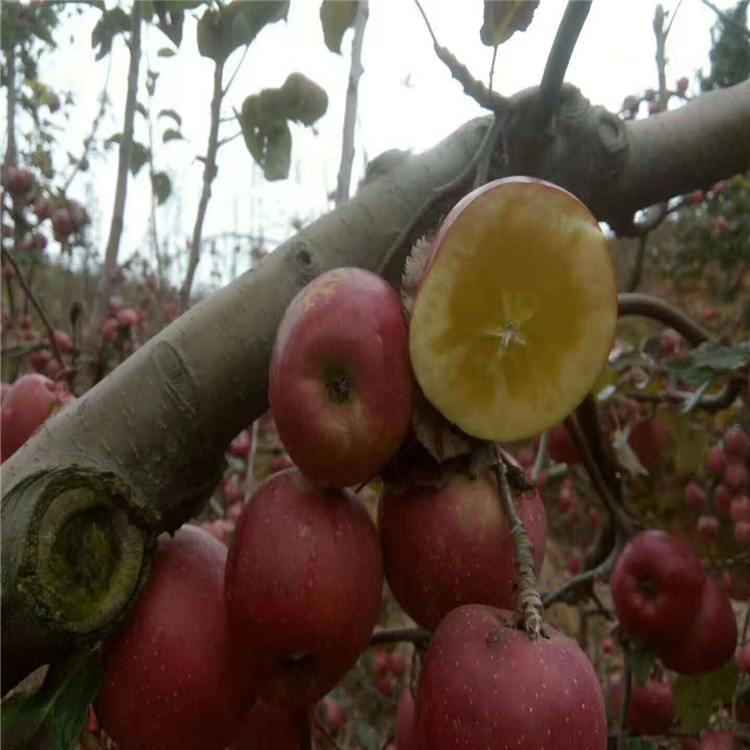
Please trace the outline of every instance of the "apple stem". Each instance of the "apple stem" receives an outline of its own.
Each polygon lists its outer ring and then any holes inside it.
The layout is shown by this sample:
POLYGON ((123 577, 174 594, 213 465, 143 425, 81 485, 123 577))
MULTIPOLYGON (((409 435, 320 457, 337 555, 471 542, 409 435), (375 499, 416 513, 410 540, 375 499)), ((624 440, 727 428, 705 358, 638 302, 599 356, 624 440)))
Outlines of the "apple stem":
POLYGON ((502 456, 498 450, 495 468, 504 510, 510 525, 511 538, 515 549, 518 578, 518 616, 526 632, 531 639, 537 639, 543 630, 543 605, 536 583, 533 545, 516 510, 507 476, 507 470, 502 456))
POLYGON ((538 483, 543 469, 547 461, 548 452, 549 436, 549 432, 544 432, 541 436, 538 450, 535 462, 532 471, 530 481, 535 485, 538 483))

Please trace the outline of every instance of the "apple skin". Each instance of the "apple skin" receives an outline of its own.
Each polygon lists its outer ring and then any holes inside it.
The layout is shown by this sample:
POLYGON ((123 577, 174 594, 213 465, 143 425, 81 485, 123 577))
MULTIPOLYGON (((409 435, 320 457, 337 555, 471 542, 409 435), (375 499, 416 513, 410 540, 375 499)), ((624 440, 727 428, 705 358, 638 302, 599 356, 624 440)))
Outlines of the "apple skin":
POLYGON ((533 750, 604 750, 607 743, 607 728, 604 701, 595 671, 583 652, 573 641, 547 626, 548 638, 541 637, 533 641, 512 625, 513 613, 480 605, 466 605, 455 610, 445 617, 433 635, 422 666, 416 703, 416 750, 464 750, 468 748, 513 748, 533 750))
POLYGON ((409 361, 407 328, 398 293, 382 278, 368 271, 354 268, 340 268, 323 274, 305 287, 292 301, 279 326, 272 353, 269 376, 269 401, 273 410, 279 435, 291 458, 313 482, 323 487, 342 487, 355 485, 372 479, 395 453, 407 435, 412 410, 413 378, 409 361))
POLYGON ((675 620, 670 623, 673 637, 658 649, 659 658, 665 666, 681 674, 692 675, 710 672, 720 667, 732 658, 737 644, 738 634, 736 619, 728 595, 712 578, 706 577, 704 585, 700 611, 685 621, 675 620), (675 625, 683 621, 688 628, 681 634, 675 625))
POLYGON ((551 459, 558 463, 565 463, 570 465, 581 463, 581 458, 564 424, 559 424, 550 429, 548 440, 548 453, 551 459))
POLYGON ((94 704, 101 725, 123 750, 162 750, 171 746, 183 750, 223 750, 236 734, 242 719, 253 700, 252 696, 243 702, 228 638, 223 589, 226 548, 203 530, 190 525, 180 528, 173 537, 161 535, 152 563, 148 582, 117 633, 105 643, 102 688, 94 704))
POLYGON ((657 646, 672 641, 676 625, 688 622, 697 615, 701 608, 705 572, 699 558, 679 539, 663 531, 649 530, 638 534, 627 543, 617 560, 610 579, 614 607, 622 625, 635 639, 657 646))
POLYGON ((734 750, 736 747, 732 731, 722 731, 718 732, 707 732, 701 734, 701 739, 700 750, 734 750))
POLYGON ((301 725, 302 717, 301 713, 282 706, 276 706, 258 699, 243 721, 238 734, 231 745, 230 750, 301 750, 301 725))
MULTIPOLYGON (((637 735, 655 735, 667 733, 675 719, 673 700, 673 694, 674 688, 672 683, 649 680, 641 687, 633 680, 631 686, 631 693, 628 712, 628 727, 637 735)), ((612 682, 609 693, 609 698, 614 717, 619 720, 623 689, 623 681, 621 675, 612 682)))
POLYGON ((399 701, 397 710, 396 721, 395 738, 397 750, 416 750, 415 703, 408 683, 404 688, 399 701))
POLYGON ((30 373, 19 377, 11 386, 3 398, 0 413, 0 451, 3 462, 22 446, 43 422, 63 405, 54 382, 42 374, 30 373))
MULTIPOLYGON (((513 610, 516 600, 513 589, 517 581, 515 552, 494 476, 487 472, 474 479, 465 474, 449 472, 442 476, 443 486, 416 486, 402 494, 385 485, 379 501, 378 518, 386 578, 395 597, 406 612, 422 627, 432 631, 452 609, 464 604, 479 603, 513 610)), ((539 493, 535 490, 516 498, 516 508, 534 546, 536 571, 541 569, 546 547, 546 514, 539 493)))
POLYGON ((296 468, 272 475, 249 499, 238 521, 227 562, 225 594, 233 653, 259 696, 270 702, 300 709, 322 698, 346 674, 368 643, 378 617, 383 579, 381 552, 376 528, 364 505, 351 491, 318 489, 296 468))

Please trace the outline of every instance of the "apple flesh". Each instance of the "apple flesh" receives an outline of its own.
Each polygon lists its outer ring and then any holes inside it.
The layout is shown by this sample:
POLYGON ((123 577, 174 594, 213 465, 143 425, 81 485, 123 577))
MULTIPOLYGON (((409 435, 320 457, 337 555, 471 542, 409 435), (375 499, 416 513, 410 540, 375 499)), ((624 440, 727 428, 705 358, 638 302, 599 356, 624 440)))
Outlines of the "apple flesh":
MULTIPOLYGON (((642 687, 633 680, 631 684, 631 692, 628 711, 628 727, 634 733, 640 735, 657 735, 667 733, 674 722, 675 718, 673 699, 674 684, 655 680, 648 680, 642 687)), ((609 696, 614 718, 619 721, 623 690, 623 682, 620 676, 611 685, 609 696)))
POLYGON ((323 274, 305 287, 294 299, 285 314, 278 329, 272 353, 269 377, 269 398, 280 437, 294 463, 320 487, 352 486, 372 479, 394 454, 406 437, 411 417, 413 382, 409 363, 407 330, 399 295, 384 279, 368 271, 354 268, 341 268, 323 274))
POLYGON ((541 637, 533 640, 512 625, 513 616, 510 612, 479 605, 467 605, 452 611, 441 623, 433 635, 423 663, 416 700, 416 750, 464 750, 468 748, 517 748, 521 750, 605 750, 607 743, 607 726, 603 696, 594 669, 581 649, 570 639, 547 626, 549 638, 541 637))
POLYGON ((637 640, 657 646, 667 643, 674 638, 675 629, 692 620, 701 609, 705 573, 699 558, 679 539, 662 531, 648 530, 633 537, 625 546, 616 563, 610 579, 614 608, 623 627, 637 640))
POLYGON ((52 380, 40 374, 33 373, 21 376, 11 386, 3 398, 0 413, 0 450, 3 462, 25 443, 43 422, 63 405, 57 387, 52 380))
POLYGON ((227 561, 226 580, 226 602, 233 653, 257 694, 270 702, 300 709, 322 698, 343 677, 367 645, 378 616, 383 578, 381 554, 377 531, 365 507, 351 491, 318 489, 296 468, 273 475, 249 499, 238 522, 227 561))
MULTIPOLYGON (((378 519, 386 578, 394 595, 405 611, 422 627, 433 630, 447 613, 462 604, 479 603, 510 609, 515 607, 517 577, 515 552, 496 482, 490 471, 473 478, 467 474, 447 472, 432 486, 416 486, 401 492, 386 484, 379 500, 378 519)), ((539 492, 533 491, 515 496, 516 508, 534 546, 535 565, 538 572, 542 568, 546 545, 546 515, 539 492)))
POLYGON ((165 535, 160 537, 147 584, 117 633, 105 643, 102 689, 95 701, 96 712, 102 726, 122 750, 163 750, 170 747, 186 750, 223 750, 234 737, 253 697, 242 700, 236 675, 233 671, 234 658, 229 645, 223 589, 226 548, 203 530, 185 525, 171 538, 165 535))
POLYGON ((448 420, 470 435, 494 442, 527 439, 559 423, 583 400, 604 368, 613 343, 617 314, 617 293, 608 244, 594 216, 578 199, 557 185, 532 178, 516 176, 488 183, 468 194, 452 209, 440 228, 430 252, 411 315, 409 348, 415 375, 426 397, 448 420), (532 273, 532 269, 555 268, 555 273, 532 273))
POLYGON ((736 619, 728 595, 713 579, 707 577, 704 584, 700 609, 687 620, 669 623, 672 637, 658 648, 659 657, 665 666, 681 674, 692 675, 714 671, 732 658, 737 644, 738 634, 736 619))

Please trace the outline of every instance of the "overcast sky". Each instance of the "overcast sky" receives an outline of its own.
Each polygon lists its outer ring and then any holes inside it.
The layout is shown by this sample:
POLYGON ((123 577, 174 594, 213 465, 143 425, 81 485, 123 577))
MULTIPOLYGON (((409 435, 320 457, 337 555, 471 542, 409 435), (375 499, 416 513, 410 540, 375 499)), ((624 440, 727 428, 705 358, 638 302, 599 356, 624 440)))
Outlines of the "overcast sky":
MULTIPOLYGON (((281 85, 289 73, 299 70, 325 88, 330 99, 327 114, 311 129, 293 125, 292 167, 288 181, 267 183, 239 138, 224 146, 219 153, 218 174, 204 227, 204 237, 226 231, 266 235, 270 247, 294 233, 289 221, 297 217, 308 223, 332 207, 326 195, 336 187, 352 31, 346 32, 340 57, 325 48, 319 17, 319 0, 292 0, 288 20, 266 27, 253 43, 226 98, 222 114, 231 115, 249 94, 281 85)), ((360 81, 353 187, 363 172, 365 160, 391 147, 423 151, 481 112, 437 58, 417 7, 407 0, 371 0, 363 54, 364 73, 360 81)), ((213 62, 197 53, 195 15, 186 21, 182 44, 174 58, 157 57, 158 49, 172 45, 155 27, 144 27, 144 46, 149 59, 142 64, 139 100, 146 105, 145 68, 160 72, 152 112, 174 108, 182 115, 184 140, 161 144, 161 132, 172 124, 166 118, 154 122, 156 169, 169 172, 177 193, 158 213, 159 234, 181 248, 191 233, 201 189, 202 165, 194 156, 205 153, 208 134, 213 62)), ((649 0, 595 1, 572 58, 565 80, 577 85, 590 100, 617 112, 625 95, 657 86, 652 23, 656 3, 649 0)), ((53 118, 62 127, 61 138, 68 150, 80 154, 82 139, 89 133, 107 73, 108 60, 95 61, 89 38, 99 13, 87 10, 58 31, 59 49, 45 57, 40 72, 43 81, 74 94, 76 104, 53 118)), ((498 49, 494 87, 506 95, 539 83, 550 46, 565 6, 565 0, 542 0, 530 28, 498 49)), ((492 50, 479 42, 483 0, 421 0, 439 41, 467 64, 475 76, 487 82, 492 50)), ((680 76, 689 76, 693 89, 697 70, 708 67, 709 31, 717 16, 699 0, 682 0, 667 43, 667 82, 671 87, 680 76)), ((104 159, 94 160, 89 174, 77 176, 68 194, 93 207, 91 235, 99 248, 106 243, 115 186, 117 158, 115 149, 104 159)), ((140 248, 147 255, 150 190, 146 168, 129 185, 121 260, 140 248)), ((98 133, 104 138, 121 130, 129 53, 121 40, 115 40, 108 90, 113 102, 98 133)), ((204 287, 228 282, 232 263, 222 261, 219 278, 211 276, 212 260, 205 254, 196 279, 204 287)), ((145 118, 136 114, 136 138, 145 144, 149 136, 145 118)), ((222 124, 221 137, 231 136, 240 128, 232 121, 222 124)), ((235 68, 242 52, 237 52, 227 61, 225 79, 235 68)), ((248 268, 249 258, 243 255, 236 266, 240 272, 248 268)), ((720 8, 732 7, 731 1, 715 0, 720 8)), ((678 1, 664 3, 665 10, 674 11, 678 1)))

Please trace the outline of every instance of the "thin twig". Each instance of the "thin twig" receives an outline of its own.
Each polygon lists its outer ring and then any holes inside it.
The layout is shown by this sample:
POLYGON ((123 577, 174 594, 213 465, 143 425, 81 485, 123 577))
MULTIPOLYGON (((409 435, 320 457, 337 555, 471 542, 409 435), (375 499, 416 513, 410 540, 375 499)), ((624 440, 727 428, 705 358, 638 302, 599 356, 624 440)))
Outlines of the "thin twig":
POLYGON ((541 437, 537 454, 532 472, 531 479, 532 484, 536 485, 539 481, 543 468, 546 463, 548 454, 549 436, 549 432, 544 432, 541 437))
POLYGON ((664 33, 664 39, 666 40, 671 30, 673 24, 679 11, 682 4, 683 0, 679 0, 671 16, 670 21, 664 33))
POLYGON ((245 46, 242 54, 235 69, 229 79, 226 85, 221 92, 221 96, 222 98, 227 94, 244 61, 248 51, 250 44, 245 45, 245 46))
POLYGON ((535 133, 542 133, 547 130, 556 107, 568 65, 579 36, 590 10, 591 0, 569 0, 549 54, 539 89, 536 107, 531 126, 535 133))
POLYGON ((709 340, 710 336, 707 330, 694 321, 679 309, 665 301, 651 296, 639 293, 622 293, 618 295, 619 316, 638 316, 647 317, 658 321, 674 329, 679 333, 693 346, 697 346, 709 340))
POLYGON ((491 149, 497 135, 500 131, 500 124, 499 119, 496 115, 488 128, 477 150, 461 173, 449 182, 435 189, 403 228, 394 242, 386 252, 377 272, 382 275, 395 255, 401 248, 420 219, 440 199, 460 189, 468 182, 475 172, 480 161, 487 149, 491 149))
POLYGON ((533 545, 517 512, 507 477, 507 471, 503 457, 497 450, 497 461, 493 467, 499 485, 501 502, 508 522, 516 557, 516 567, 518 578, 518 588, 517 595, 519 620, 530 639, 537 639, 543 633, 543 605, 538 591, 534 568, 533 545))
POLYGON ((320 720, 316 718, 316 726, 323 737, 328 744, 335 750, 342 750, 332 735, 320 720))
POLYGON ((358 98, 358 84, 363 71, 361 60, 365 29, 369 15, 369 9, 367 0, 360 0, 357 7, 354 24, 354 35, 352 45, 349 79, 347 87, 342 139, 341 156, 334 199, 334 203, 337 207, 348 200, 350 192, 351 174, 355 153, 354 137, 357 116, 358 98))
POLYGON ((631 688, 632 674, 629 653, 629 649, 626 648, 624 654, 623 677, 623 688, 622 701, 620 709, 619 724, 618 750, 626 750, 628 743, 628 720, 631 692, 631 688))
POLYGON ((99 98, 100 104, 99 109, 93 121, 90 134, 84 141, 84 150, 80 157, 73 166, 71 171, 64 184, 62 190, 63 195, 66 193, 76 175, 78 174, 88 157, 89 152, 97 132, 105 111, 106 105, 109 101, 107 94, 112 66, 113 55, 109 54, 107 71, 104 84, 99 98))
POLYGON ((495 92, 473 77, 467 67, 462 63, 446 48, 439 44, 425 12, 418 0, 414 0, 424 20, 433 42, 435 52, 438 57, 448 68, 452 76, 461 83, 465 93, 472 98, 482 107, 496 113, 507 109, 511 104, 511 100, 495 92))
MULTIPOLYGON (((696 403, 692 405, 692 409, 699 409, 707 411, 719 411, 727 408, 733 404, 736 398, 740 396, 744 387, 743 381, 739 379, 731 379, 720 393, 701 397, 696 403)), ((634 391, 623 394, 627 398, 642 402, 655 403, 665 403, 684 404, 695 395, 691 392, 677 391, 662 391, 658 393, 644 393, 634 391)))
POLYGON ((370 641, 369 646, 402 642, 421 643, 427 643, 432 635, 428 631, 418 627, 406 627, 404 628, 398 628, 378 630, 374 631, 370 641))
POLYGON ((46 314, 41 304, 36 298, 24 278, 16 261, 7 249, 2 248, 2 255, 8 263, 10 263, 15 272, 15 277, 18 281, 27 297, 31 302, 37 311, 47 332, 51 347, 54 353, 55 357, 62 366, 63 358, 54 335, 54 331, 46 314))
POLYGON ((493 48, 493 52, 489 74, 488 89, 489 87, 490 93, 493 89, 494 73, 497 55, 498 47, 497 43, 493 48))
POLYGON ((655 59, 657 67, 658 87, 659 105, 661 111, 666 111, 668 104, 669 94, 666 83, 666 58, 665 49, 666 35, 664 32, 664 24, 665 14, 662 4, 657 4, 655 10, 653 26, 656 42, 656 48, 655 59))
POLYGON ((557 602, 563 602, 569 604, 573 604, 585 597, 595 598, 591 584, 598 579, 606 579, 614 566, 615 555, 611 554, 604 562, 592 569, 585 571, 574 577, 557 588, 542 594, 542 604, 546 608, 557 602))

